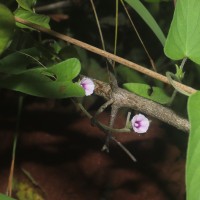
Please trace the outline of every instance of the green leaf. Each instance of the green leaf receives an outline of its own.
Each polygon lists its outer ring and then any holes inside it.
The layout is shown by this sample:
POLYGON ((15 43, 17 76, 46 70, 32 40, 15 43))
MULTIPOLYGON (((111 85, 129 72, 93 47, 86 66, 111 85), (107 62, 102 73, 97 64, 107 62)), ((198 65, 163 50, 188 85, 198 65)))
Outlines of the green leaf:
POLYGON ((77 83, 73 83, 72 81, 79 73, 81 68, 80 63, 77 59, 73 58, 62 62, 52 66, 48 68, 38 68, 30 69, 25 72, 15 75, 13 75, 0 81, 1 87, 7 88, 12 90, 21 92, 27 94, 40 97, 53 98, 81 97, 85 95, 83 88, 77 83))
POLYGON ((186 173, 186 184, 187 196, 187 200, 199 200, 200 194, 199 186, 200 180, 200 122, 199 124, 200 116, 200 103, 199 105, 200 99, 200 92, 196 92, 196 93, 190 96, 188 102, 188 114, 191 128, 190 129, 189 139, 187 152, 186 173))
POLYGON ((16 200, 3 194, 0 194, 0 200, 16 200))
POLYGON ((0 60, 0 73, 3 74, 18 74, 23 72, 29 68, 30 68, 30 64, 31 66, 34 62, 36 66, 39 63, 35 63, 37 62, 32 59, 34 58, 28 57, 31 56, 35 58, 40 56, 40 51, 36 48, 29 48, 31 49, 25 49, 20 51, 25 54, 22 54, 19 52, 12 53, 5 57, 0 60), (26 54, 29 55, 29 56, 24 55, 26 54))
POLYGON ((123 87, 129 91, 134 93, 138 95, 146 98, 159 103, 162 104, 168 104, 171 99, 165 92, 164 90, 158 87, 152 87, 152 88, 148 85, 147 84, 135 83, 126 83, 122 85, 124 86, 123 87))
POLYGON ((0 54, 7 48, 11 41, 14 34, 15 22, 14 17, 10 10, 5 6, 2 4, 0 4, 0 54))
POLYGON ((193 61, 199 64, 200 64, 200 36, 199 38, 200 32, 200 25, 199 27, 200 19, 200 11, 199 13, 200 5, 200 1, 198 0, 179 0, 177 2, 174 15, 170 28, 167 38, 164 50, 166 55, 170 58, 176 60, 182 59, 186 57, 190 58, 193 61))
POLYGON ((15 0, 18 2, 19 6, 26 10, 33 12, 32 11, 32 7, 35 5, 36 1, 37 0, 15 0))
POLYGON ((159 26, 155 20, 149 12, 139 0, 125 0, 140 16, 145 22, 154 33, 157 37, 163 46, 164 46, 166 38, 165 37, 162 31, 159 26))
MULTIPOLYGON (((18 8, 15 12, 15 16, 31 22, 46 28, 50 29, 49 23, 50 19, 48 16, 44 15, 37 14, 26 10, 22 8, 18 8)), ((17 26, 21 28, 27 28, 33 30, 33 29, 29 27, 19 23, 17 23, 17 26)))
POLYGON ((55 78, 59 81, 71 81, 73 79, 80 73, 81 67, 79 60, 75 58, 72 58, 65 61, 61 62, 46 69, 45 70, 53 74, 56 74, 57 78, 55 78))

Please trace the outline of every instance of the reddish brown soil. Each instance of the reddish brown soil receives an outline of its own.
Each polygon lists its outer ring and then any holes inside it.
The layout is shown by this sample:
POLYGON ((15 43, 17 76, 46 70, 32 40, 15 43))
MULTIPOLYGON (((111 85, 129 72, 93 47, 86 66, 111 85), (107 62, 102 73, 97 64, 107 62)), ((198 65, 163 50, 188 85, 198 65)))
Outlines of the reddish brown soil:
MULTIPOLYGON (((55 106, 54 101, 36 102, 25 103, 21 125, 21 134, 18 142, 15 177, 20 178, 22 173, 20 169, 23 168, 27 170, 38 183, 44 192, 46 200, 144 200, 183 200, 185 195, 184 170, 185 160, 181 157, 181 153, 177 146, 169 142, 166 138, 166 134, 164 130, 160 128, 160 123, 153 120, 149 132, 144 136, 140 136, 134 133, 124 133, 116 135, 116 138, 124 144, 134 155, 137 159, 137 163, 133 163, 129 158, 117 145, 112 143, 110 147, 110 153, 101 152, 101 148, 104 143, 105 135, 96 128, 91 126, 90 121, 86 118, 77 113, 71 108, 66 111, 64 106, 55 106)), ((1 105, 0 130, 0 192, 5 192, 8 176, 8 172, 11 156, 11 152, 12 136, 15 129, 16 116, 15 109, 16 111, 15 99, 8 101, 6 96, 2 101, 1 105)), ((102 114, 99 119, 103 122, 107 122, 108 118, 108 114, 102 114)), ((118 118, 117 125, 123 127, 124 119, 118 118)))

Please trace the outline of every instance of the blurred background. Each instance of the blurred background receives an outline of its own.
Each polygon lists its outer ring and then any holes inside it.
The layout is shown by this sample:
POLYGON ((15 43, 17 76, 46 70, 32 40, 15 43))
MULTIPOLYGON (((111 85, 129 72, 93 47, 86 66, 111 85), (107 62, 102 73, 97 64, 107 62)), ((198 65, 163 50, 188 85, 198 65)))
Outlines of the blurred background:
MULTIPOLYGON (((110 146, 110 153, 102 152, 101 149, 105 141, 105 134, 96 128, 92 126, 90 122, 73 103, 70 99, 57 100, 40 98, 24 95, 24 99, 16 157, 16 167, 14 177, 14 194, 18 200, 38 199, 53 200, 130 200, 135 199, 140 200, 185 200, 185 161, 187 142, 187 134, 151 118, 152 122, 148 133, 141 135, 134 133, 125 133, 115 134, 116 138, 125 145, 137 159, 136 164, 113 142, 110 146)), ((46 1, 38 0, 34 8, 36 13, 48 15, 51 19, 50 24, 52 29, 102 49, 101 41, 93 11, 89 0, 46 1)), ((105 59, 95 54, 58 40, 42 33, 34 32, 30 35, 28 30, 15 30, 18 41, 10 46, 10 52, 31 47, 36 40, 42 41, 44 54, 48 54, 41 58, 43 64, 49 65, 48 53, 59 48, 59 56, 63 59, 75 57, 81 61, 82 69, 81 74, 104 81, 108 81, 108 76, 105 59)), ((15 131, 19 97, 19 93, 1 88, 0 94, 0 192, 5 192, 7 187, 11 158, 13 135, 15 131)), ((119 3, 119 19, 117 55, 151 69, 150 61, 129 21, 123 8, 119 3)), ((164 74, 168 71, 175 72, 175 63, 171 61, 164 55, 163 47, 150 29, 132 8, 127 5, 128 10, 143 41, 156 66, 157 72, 164 74)), ((106 50, 113 53, 114 49, 115 17, 115 0, 94 0, 95 5, 100 22, 104 38, 106 50)), ((141 1, 157 21, 166 36, 168 32, 174 9, 174 2, 169 0, 143 0, 141 1)), ((164 88, 170 95, 172 88, 162 83, 116 63, 117 79, 121 87, 123 83, 130 82, 143 83, 164 88)), ((187 62, 184 82, 195 87, 199 86, 199 71, 192 63, 187 62)), ((96 95, 79 99, 92 115, 105 101, 96 95)), ((179 94, 171 107, 186 117, 186 107, 187 99, 179 94)), ((124 126, 128 109, 122 109, 119 114, 115 126, 120 128, 124 126)), ((108 123, 110 109, 108 108, 104 113, 100 114, 98 118, 101 122, 108 123)), ((16 2, 12 0, 3 1, 13 12, 17 7, 16 2)))

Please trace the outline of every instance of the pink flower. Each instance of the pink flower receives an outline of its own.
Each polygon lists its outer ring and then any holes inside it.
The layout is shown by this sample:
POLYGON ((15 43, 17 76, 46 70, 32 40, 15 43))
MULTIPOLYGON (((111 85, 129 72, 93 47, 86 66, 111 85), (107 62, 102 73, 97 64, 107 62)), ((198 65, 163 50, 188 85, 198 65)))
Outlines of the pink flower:
POLYGON ((139 114, 135 115, 132 119, 131 122, 133 129, 136 133, 144 133, 148 130, 150 122, 149 121, 145 116, 141 114, 139 114))
POLYGON ((85 91, 85 95, 88 96, 92 94, 94 90, 95 86, 93 81, 89 78, 84 77, 80 82, 80 84, 83 88, 85 91))

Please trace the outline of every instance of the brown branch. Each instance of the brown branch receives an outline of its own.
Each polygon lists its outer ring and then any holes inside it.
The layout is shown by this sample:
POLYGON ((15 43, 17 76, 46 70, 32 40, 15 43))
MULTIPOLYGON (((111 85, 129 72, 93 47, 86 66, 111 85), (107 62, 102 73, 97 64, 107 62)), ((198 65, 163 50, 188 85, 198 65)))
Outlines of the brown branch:
POLYGON ((144 98, 128 91, 121 88, 116 88, 113 92, 111 89, 110 85, 104 82, 97 80, 93 79, 93 80, 95 84, 95 94, 99 96, 101 96, 108 100, 112 99, 113 100, 113 104, 119 107, 119 108, 126 107, 139 111, 153 117, 158 119, 181 130, 185 132, 189 132, 190 126, 188 120, 178 115, 172 110, 162 105, 152 101, 144 98))
MULTIPOLYGON (((113 54, 100 49, 88 44, 75 39, 63 34, 61 34, 55 31, 48 29, 32 23, 26 20, 22 19, 18 17, 15 17, 16 22, 18 22, 33 28, 39 31, 43 32, 60 39, 80 47, 109 59, 124 65, 135 70, 147 75, 153 78, 168 84, 171 84, 167 77, 155 72, 137 64, 127 60, 121 57, 117 56, 113 54)), ((181 90, 182 90, 190 94, 192 94, 196 92, 196 90, 190 87, 175 81, 174 80, 174 85, 181 90)))

